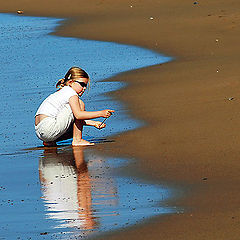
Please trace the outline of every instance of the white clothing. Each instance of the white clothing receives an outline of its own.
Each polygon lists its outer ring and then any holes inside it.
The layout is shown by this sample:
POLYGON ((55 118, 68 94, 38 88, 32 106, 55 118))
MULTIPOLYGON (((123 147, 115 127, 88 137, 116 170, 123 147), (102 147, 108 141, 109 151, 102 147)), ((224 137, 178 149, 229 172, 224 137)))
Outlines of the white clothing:
POLYGON ((38 138, 45 142, 49 142, 57 140, 60 137, 70 128, 71 124, 74 120, 74 116, 70 106, 69 101, 70 97, 77 95, 78 96, 76 92, 69 86, 64 86, 62 89, 52 94, 45 99, 40 106, 35 115, 43 114, 48 116, 40 121, 40 122, 35 128, 36 134, 38 138))
POLYGON ((79 213, 78 193, 77 178, 76 169, 70 165, 66 165, 62 162, 61 155, 53 155, 51 160, 51 155, 46 159, 42 158, 39 162, 39 168, 43 181, 41 181, 44 200, 44 204, 46 207, 46 214, 48 219, 53 219, 57 220, 57 224, 54 228, 80 227, 84 224, 84 220, 79 213), (59 163, 54 161, 59 160, 59 163))
POLYGON ((69 86, 64 86, 62 89, 52 94, 45 99, 40 106, 35 115, 43 114, 48 116, 51 117, 57 117, 58 114, 65 106, 67 103, 69 106, 69 100, 72 96, 76 95, 78 96, 76 92, 69 86))
POLYGON ((47 117, 41 120, 41 122, 36 126, 35 127, 35 131, 38 138, 45 142, 49 142, 54 141, 56 140, 70 129, 71 124, 74 120, 74 116, 72 112, 71 108, 69 104, 66 104, 60 111, 56 117, 47 117))

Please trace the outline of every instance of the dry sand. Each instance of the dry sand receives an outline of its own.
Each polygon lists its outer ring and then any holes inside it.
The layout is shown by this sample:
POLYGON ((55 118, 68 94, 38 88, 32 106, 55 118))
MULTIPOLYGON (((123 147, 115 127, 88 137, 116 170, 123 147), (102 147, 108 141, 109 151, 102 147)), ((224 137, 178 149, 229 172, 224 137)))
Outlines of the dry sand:
POLYGON ((107 235, 104 239, 147 239, 217 239, 240 239, 239 178, 240 112, 240 82, 238 77, 240 70, 238 64, 240 48, 239 40, 240 10, 240 0, 227 0, 197 1, 183 0, 179 1, 167 0, 132 1, 120 0, 111 1, 107 0, 92 1, 72 0, 31 1, 23 0, 12 0, 4 1, 0 0, 1 11, 8 12, 15 12, 19 10, 24 10, 24 14, 39 16, 73 17, 57 30, 56 34, 98 40, 104 40, 132 44, 149 48, 176 57, 175 61, 165 64, 135 71, 118 76, 113 79, 132 83, 128 88, 114 94, 121 100, 126 102, 134 115, 146 121, 149 125, 139 130, 129 132, 117 138, 117 142, 108 147, 113 153, 138 158, 136 168, 142 171, 144 176, 159 181, 167 181, 184 185, 188 187, 187 194, 175 204, 186 208, 186 212, 182 214, 156 218, 148 223, 119 233, 107 235))

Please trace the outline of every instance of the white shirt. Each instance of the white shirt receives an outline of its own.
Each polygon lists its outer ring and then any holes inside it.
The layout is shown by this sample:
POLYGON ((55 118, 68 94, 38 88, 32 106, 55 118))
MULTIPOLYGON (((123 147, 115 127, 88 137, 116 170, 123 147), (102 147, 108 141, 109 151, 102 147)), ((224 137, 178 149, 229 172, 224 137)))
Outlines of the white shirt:
POLYGON ((72 96, 76 95, 78 96, 76 92, 69 86, 64 86, 62 89, 48 96, 42 103, 38 109, 35 115, 43 114, 52 117, 56 117, 61 109, 68 104, 69 104, 69 100, 72 96))

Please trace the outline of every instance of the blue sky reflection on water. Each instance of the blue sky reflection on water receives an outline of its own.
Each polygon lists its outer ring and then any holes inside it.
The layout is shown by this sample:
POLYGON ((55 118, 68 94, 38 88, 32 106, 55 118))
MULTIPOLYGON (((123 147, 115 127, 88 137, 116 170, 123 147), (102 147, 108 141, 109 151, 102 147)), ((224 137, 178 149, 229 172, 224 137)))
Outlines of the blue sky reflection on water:
POLYGON ((69 67, 74 66, 79 66, 85 69, 89 74, 91 78, 91 87, 89 92, 87 91, 82 98, 86 105, 87 110, 96 110, 108 108, 116 109, 116 113, 107 121, 109 127, 101 131, 95 130, 88 128, 85 129, 85 137, 91 139, 108 136, 139 127, 143 123, 129 117, 126 107, 121 103, 103 94, 118 89, 124 86, 124 83, 116 82, 101 82, 99 81, 113 76, 121 72, 127 71, 170 61, 170 57, 163 56, 152 51, 138 47, 108 42, 104 42, 60 37, 48 35, 59 23, 61 19, 28 17, 5 14, 0 14, 1 50, 0 64, 1 68, 2 86, 5 90, 0 92, 0 96, 4 99, 0 107, 0 112, 3 119, 0 124, 2 130, 0 141, 1 145, 6 150, 25 147, 30 145, 34 146, 41 143, 35 136, 33 122, 33 117, 39 105, 48 95, 56 90, 55 85, 56 81, 64 76, 69 67), (20 136, 22 139, 17 139, 15 135, 20 136), (18 119, 17 124, 15 119, 18 119))
POLYGON ((107 42, 93 41, 47 35, 58 25, 61 19, 22 16, 6 14, 0 14, 1 57, 0 61, 2 81, 1 101, 0 110, 1 117, 0 126, 1 130, 0 137, 1 150, 0 155, 0 161, 5 168, 0 168, 1 183, 0 188, 0 238, 7 239, 19 238, 47 239, 54 238, 63 239, 78 235, 111 230, 129 226, 154 215, 175 212, 173 208, 161 207, 160 203, 171 197, 172 191, 159 185, 144 184, 140 180, 111 175, 111 169, 118 167, 128 161, 121 159, 105 159, 101 156, 85 153, 85 169, 82 176, 76 166, 74 153, 61 151, 54 153, 45 153, 41 150, 31 151, 20 151, 24 149, 41 145, 34 132, 33 117, 37 108, 43 99, 55 90, 55 84, 58 79, 63 77, 67 69, 74 65, 84 68, 91 76, 91 89, 83 98, 87 106, 87 110, 94 110, 108 108, 116 109, 116 113, 106 122, 110 125, 105 129, 100 131, 89 128, 85 130, 85 139, 94 140, 140 127, 143 123, 129 117, 127 109, 123 104, 104 95, 105 92, 113 91, 123 87, 123 83, 100 81, 122 72, 170 61, 170 58, 143 48, 107 42), (92 210, 88 212, 80 211, 83 201, 92 210), (71 171, 71 177, 58 178, 50 174, 61 174, 65 175, 71 171), (81 183, 81 177, 85 178, 85 183, 81 183), (80 200, 84 197, 89 200, 80 200), (80 228, 85 225, 85 230, 80 228))
POLYGON ((174 213, 177 209, 166 206, 165 201, 172 196, 173 191, 165 187, 155 184, 147 184, 140 180, 128 177, 122 177, 112 173, 113 169, 127 164, 128 160, 118 159, 106 159, 102 156, 94 153, 89 150, 83 152, 83 149, 66 147, 59 151, 45 152, 39 162, 40 179, 42 187, 43 197, 46 213, 47 220, 56 220, 52 225, 52 229, 57 229, 65 234, 66 240, 70 237, 88 236, 107 231, 128 227, 156 215, 174 213))

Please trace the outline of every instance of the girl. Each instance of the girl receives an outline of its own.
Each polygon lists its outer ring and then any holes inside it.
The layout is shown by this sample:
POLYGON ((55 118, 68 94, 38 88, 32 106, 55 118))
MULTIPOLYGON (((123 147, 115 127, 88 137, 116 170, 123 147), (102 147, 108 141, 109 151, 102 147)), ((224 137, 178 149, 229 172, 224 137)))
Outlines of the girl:
POLYGON ((108 118, 115 111, 109 109, 98 111, 85 111, 85 106, 82 100, 79 99, 86 89, 89 81, 89 76, 84 70, 78 67, 73 67, 69 69, 64 78, 59 80, 55 86, 60 89, 46 98, 42 103, 36 113, 35 118, 35 128, 36 134, 43 142, 44 146, 52 146, 56 145, 56 142, 68 139, 73 137, 72 146, 91 145, 95 145, 81 138, 82 136, 83 125, 93 126, 99 129, 104 128, 106 125, 100 122, 91 120, 90 119, 101 117, 108 118))

